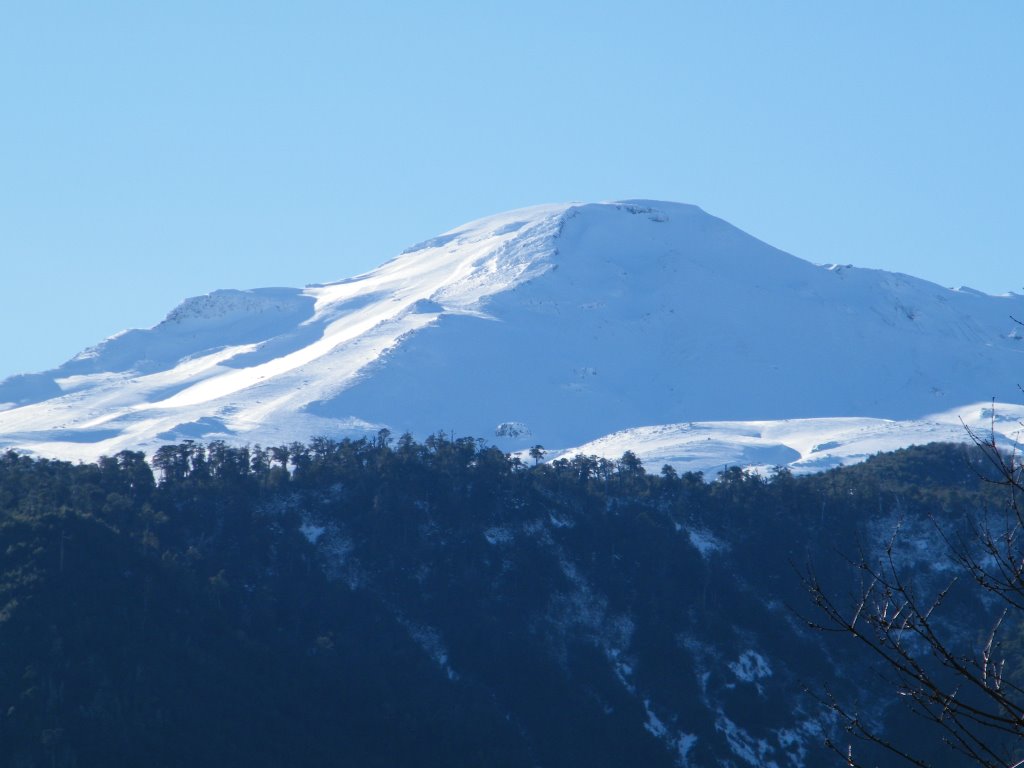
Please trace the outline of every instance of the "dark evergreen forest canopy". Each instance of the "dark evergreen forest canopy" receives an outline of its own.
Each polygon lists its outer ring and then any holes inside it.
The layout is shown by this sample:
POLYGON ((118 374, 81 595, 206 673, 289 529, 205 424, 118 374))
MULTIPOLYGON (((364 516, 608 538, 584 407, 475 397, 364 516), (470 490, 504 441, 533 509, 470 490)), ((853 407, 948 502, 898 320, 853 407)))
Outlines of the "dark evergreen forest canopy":
MULTIPOLYGON (((955 530, 970 513, 999 504, 1000 488, 983 482, 984 458, 964 446, 936 445, 878 456, 860 465, 802 478, 781 471, 767 478, 732 467, 710 482, 700 475, 649 474, 631 453, 615 463, 589 456, 533 466, 475 440, 433 436, 422 443, 381 433, 377 440, 328 440, 264 449, 188 443, 161 448, 151 462, 134 451, 80 465, 7 453, 0 458, 0 766, 583 766, 840 765, 824 743, 844 743, 842 729, 821 701, 824 685, 887 729, 920 736, 935 765, 959 765, 952 753, 891 701, 891 691, 852 642, 810 630, 799 616, 813 612, 799 574, 808 566, 840 595, 857 591, 848 561, 875 547, 902 520, 902 561, 927 585, 937 570, 924 561, 942 557, 932 517, 955 530)), ((953 614, 967 628, 984 625, 984 606, 970 602, 953 614)))

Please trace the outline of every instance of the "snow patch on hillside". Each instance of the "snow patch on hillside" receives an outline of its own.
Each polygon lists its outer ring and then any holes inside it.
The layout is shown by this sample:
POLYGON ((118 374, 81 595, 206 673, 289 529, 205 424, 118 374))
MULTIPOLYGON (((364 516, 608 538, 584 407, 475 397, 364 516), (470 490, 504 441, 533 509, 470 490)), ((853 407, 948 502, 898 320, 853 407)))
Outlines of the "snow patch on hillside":
POLYGON ((709 532, 705 530, 692 529, 688 531, 688 540, 700 553, 706 559, 710 558, 714 553, 722 551, 728 548, 726 544, 709 532))
MULTIPOLYGON (((879 452, 936 442, 969 443, 970 432, 986 437, 993 433, 998 444, 1008 450, 1014 450, 1024 436, 1024 406, 1010 403, 977 403, 919 419, 902 421, 866 418, 789 419, 777 421, 738 422, 694 422, 633 428, 610 434, 577 447, 549 454, 546 460, 571 459, 576 456, 595 456, 615 461, 629 450, 639 457, 649 472, 657 472, 666 464, 679 472, 703 472, 709 480, 728 467, 738 466, 769 475, 783 466, 796 473, 807 473, 858 463, 879 452)), ((701 538, 693 544, 703 552, 712 551, 701 538)))

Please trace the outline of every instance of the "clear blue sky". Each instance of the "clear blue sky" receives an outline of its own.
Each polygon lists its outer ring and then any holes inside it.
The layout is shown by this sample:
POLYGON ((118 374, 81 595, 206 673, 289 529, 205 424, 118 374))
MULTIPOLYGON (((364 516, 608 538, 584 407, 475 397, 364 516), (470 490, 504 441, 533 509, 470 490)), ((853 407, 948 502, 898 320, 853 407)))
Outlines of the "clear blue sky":
POLYGON ((356 2, 54 2, 0 3, 0 375, 49 368, 121 328, 153 325, 184 297, 218 289, 333 281, 369 269, 410 244, 481 215, 542 202, 647 197, 694 203, 774 245, 814 262, 841 262, 911 273, 949 286, 965 284, 990 292, 1024 291, 1022 217, 1024 209, 1024 2, 681 2, 356 2))

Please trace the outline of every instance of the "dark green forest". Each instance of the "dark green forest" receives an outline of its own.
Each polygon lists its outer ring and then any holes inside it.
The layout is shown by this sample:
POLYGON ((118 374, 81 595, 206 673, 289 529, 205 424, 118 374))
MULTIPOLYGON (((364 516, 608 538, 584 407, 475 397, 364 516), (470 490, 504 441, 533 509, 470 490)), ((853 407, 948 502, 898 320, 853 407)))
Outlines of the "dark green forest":
MULTIPOLYGON (((589 456, 538 464, 510 457, 478 440, 433 435, 422 443, 381 433, 376 439, 325 439, 270 448, 188 443, 163 447, 151 458, 128 451, 89 465, 39 459, 8 451, 0 460, 0 766, 534 766, 719 765, 840 765, 823 745, 844 735, 817 693, 825 684, 878 721, 916 734, 923 726, 887 704, 885 679, 873 680, 855 646, 807 627, 802 614, 814 615, 800 573, 809 567, 842 597, 858 583, 851 564, 894 519, 907 520, 909 559, 936 515, 955 531, 976 510, 1001 505, 1002 487, 984 481, 985 456, 963 445, 932 445, 878 456, 856 466, 799 478, 782 469, 764 477, 731 467, 716 477, 647 471, 632 453, 614 462, 589 456)), ((956 764, 937 739, 934 764, 956 764)), ((955 614, 970 624, 970 608, 955 614)))

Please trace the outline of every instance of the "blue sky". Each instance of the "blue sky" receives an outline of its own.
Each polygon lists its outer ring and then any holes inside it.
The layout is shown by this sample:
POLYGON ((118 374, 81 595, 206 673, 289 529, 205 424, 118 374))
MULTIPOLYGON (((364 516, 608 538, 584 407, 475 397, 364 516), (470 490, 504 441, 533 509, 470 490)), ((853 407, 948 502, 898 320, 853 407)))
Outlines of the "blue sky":
POLYGON ((1023 291, 1021 213, 1024 208, 1023 2, 684 2, 350 3, 336 2, 45 2, 0 4, 0 375, 49 368, 121 328, 152 326, 183 298, 213 290, 334 281, 371 268, 412 243, 482 215, 541 202, 645 197, 690 202, 799 257, 907 272, 950 286, 965 284, 988 292, 1023 291))

